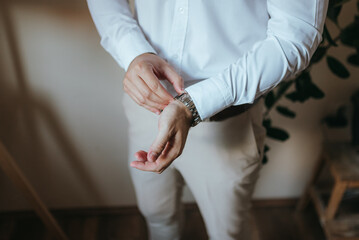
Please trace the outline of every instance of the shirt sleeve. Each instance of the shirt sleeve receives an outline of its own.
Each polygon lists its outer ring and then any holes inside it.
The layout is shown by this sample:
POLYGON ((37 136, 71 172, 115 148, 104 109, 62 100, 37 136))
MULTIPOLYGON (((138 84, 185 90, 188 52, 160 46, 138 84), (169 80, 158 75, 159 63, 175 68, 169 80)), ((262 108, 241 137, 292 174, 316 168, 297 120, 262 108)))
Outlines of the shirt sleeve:
POLYGON ((101 44, 105 50, 109 52, 119 65, 127 71, 129 65, 135 57, 143 53, 149 52, 156 53, 156 52, 146 39, 136 20, 134 19, 129 7, 127 0, 87 0, 88 6, 94 22, 101 37, 101 44))
POLYGON ((185 89, 191 96, 201 118, 206 119, 212 116, 218 112, 232 105, 251 104, 257 98, 273 88, 281 81, 292 77, 307 67, 314 52, 320 43, 328 4, 328 0, 267 0, 267 6, 269 17, 267 28, 267 35, 265 39, 257 43, 246 53, 220 73, 210 78, 204 80, 185 89))

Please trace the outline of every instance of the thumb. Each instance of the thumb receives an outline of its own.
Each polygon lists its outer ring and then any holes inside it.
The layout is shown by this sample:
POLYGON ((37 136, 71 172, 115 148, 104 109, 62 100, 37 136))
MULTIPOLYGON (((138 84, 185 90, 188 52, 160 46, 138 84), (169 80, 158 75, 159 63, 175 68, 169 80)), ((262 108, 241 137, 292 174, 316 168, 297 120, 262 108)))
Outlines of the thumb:
POLYGON ((164 72, 165 75, 168 81, 171 82, 174 87, 175 91, 179 94, 183 93, 184 91, 184 82, 182 78, 172 67, 168 65, 168 66, 165 67, 164 72))
POLYGON ((153 142, 147 155, 147 159, 151 162, 152 162, 156 161, 158 157, 159 157, 166 146, 166 145, 169 140, 169 136, 168 131, 162 130, 160 130, 154 142, 153 142))

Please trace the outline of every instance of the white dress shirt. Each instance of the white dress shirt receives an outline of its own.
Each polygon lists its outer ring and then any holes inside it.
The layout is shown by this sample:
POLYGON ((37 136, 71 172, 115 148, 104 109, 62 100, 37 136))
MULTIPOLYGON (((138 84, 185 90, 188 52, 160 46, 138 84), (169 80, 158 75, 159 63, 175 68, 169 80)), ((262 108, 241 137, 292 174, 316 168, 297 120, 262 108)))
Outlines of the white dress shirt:
POLYGON ((146 52, 153 52, 168 61, 184 79, 186 90, 192 98, 202 119, 206 119, 218 112, 232 105, 248 104, 277 85, 280 81, 290 78, 306 67, 309 63, 310 59, 320 42, 327 8, 328 0, 171 0, 136 0, 135 7, 136 16, 132 15, 126 0, 88 0, 89 8, 96 26, 101 36, 101 44, 125 70, 136 56, 146 52))

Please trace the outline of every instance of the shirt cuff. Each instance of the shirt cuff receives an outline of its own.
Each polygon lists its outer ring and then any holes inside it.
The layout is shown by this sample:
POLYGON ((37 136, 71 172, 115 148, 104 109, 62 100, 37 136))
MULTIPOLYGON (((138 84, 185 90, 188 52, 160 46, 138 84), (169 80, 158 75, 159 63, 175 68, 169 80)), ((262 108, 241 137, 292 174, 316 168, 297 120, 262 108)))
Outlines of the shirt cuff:
POLYGON ((191 97, 202 120, 205 120, 209 118, 224 109, 232 105, 234 101, 231 96, 231 92, 228 87, 224 84, 220 84, 219 79, 209 78, 193 85, 192 85, 185 89, 191 97))
POLYGON ((121 39, 118 43, 114 43, 111 45, 116 46, 117 46, 114 52, 113 56, 119 65, 125 69, 126 72, 131 62, 138 56, 144 53, 150 52, 151 53, 157 53, 154 49, 149 43, 145 37, 142 32, 140 32, 137 30, 133 30, 121 38, 121 39))

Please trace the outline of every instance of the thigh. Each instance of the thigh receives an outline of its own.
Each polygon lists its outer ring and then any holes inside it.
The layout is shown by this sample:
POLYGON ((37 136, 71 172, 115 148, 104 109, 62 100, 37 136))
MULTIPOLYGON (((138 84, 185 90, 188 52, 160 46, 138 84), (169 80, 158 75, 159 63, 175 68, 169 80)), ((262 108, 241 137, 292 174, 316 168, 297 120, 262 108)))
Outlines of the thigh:
MULTIPOLYGON (((167 221, 172 218, 175 218, 179 210, 180 198, 182 192, 183 180, 178 171, 172 167, 169 168, 161 174, 141 171, 130 167, 130 172, 136 194, 138 206, 143 214, 149 221, 156 222, 167 221)), ((157 126, 158 116, 139 106, 126 95, 123 100, 125 112, 129 123, 128 131, 129 137, 128 147, 129 149, 129 154, 128 158, 129 162, 135 160, 134 154, 139 150, 143 150, 147 151, 157 134, 157 126)))
POLYGON ((183 179, 179 172, 173 168, 165 170, 161 175, 150 172, 142 172, 133 168, 130 171, 136 194, 137 202, 139 208, 142 213, 150 223, 174 222, 179 220, 181 208, 181 198, 183 186, 183 179))
POLYGON ((238 239, 242 234, 244 225, 250 205, 251 198, 261 165, 261 157, 262 141, 256 136, 253 124, 251 120, 251 116, 249 113, 218 123, 201 123, 198 129, 192 129, 184 152, 181 158, 175 164, 183 176, 187 184, 191 190, 198 204, 205 221, 208 233, 211 239, 238 239))

